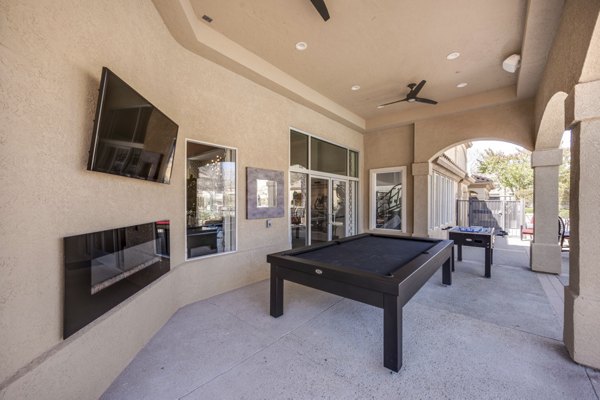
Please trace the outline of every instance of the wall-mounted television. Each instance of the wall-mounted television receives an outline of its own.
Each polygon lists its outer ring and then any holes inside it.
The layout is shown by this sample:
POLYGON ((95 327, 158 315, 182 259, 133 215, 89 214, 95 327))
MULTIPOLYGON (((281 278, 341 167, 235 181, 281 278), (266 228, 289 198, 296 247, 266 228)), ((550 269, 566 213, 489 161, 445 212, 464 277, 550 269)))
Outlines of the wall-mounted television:
POLYGON ((103 67, 88 166, 88 170, 124 176, 163 183, 169 183, 174 159, 178 125, 107 68, 103 67))

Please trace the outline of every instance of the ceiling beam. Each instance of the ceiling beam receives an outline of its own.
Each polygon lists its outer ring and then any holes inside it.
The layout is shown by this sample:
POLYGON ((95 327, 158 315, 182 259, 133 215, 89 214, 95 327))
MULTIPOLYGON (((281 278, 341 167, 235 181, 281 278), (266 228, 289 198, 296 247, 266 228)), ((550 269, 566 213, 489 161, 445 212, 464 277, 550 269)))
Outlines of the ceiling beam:
POLYGON ((185 48, 234 72, 333 119, 347 126, 360 132, 365 132, 366 121, 361 117, 343 107, 264 60, 210 27, 207 23, 200 21, 197 17, 189 0, 152 0, 155 6, 173 37, 185 48))

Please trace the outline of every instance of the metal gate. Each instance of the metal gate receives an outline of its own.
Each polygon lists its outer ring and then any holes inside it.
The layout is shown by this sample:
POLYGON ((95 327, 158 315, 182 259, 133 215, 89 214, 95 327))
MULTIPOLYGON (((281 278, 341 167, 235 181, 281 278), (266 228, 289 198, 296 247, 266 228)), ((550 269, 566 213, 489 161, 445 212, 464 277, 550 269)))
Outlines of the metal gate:
POLYGON ((521 200, 512 201, 506 200, 486 200, 471 199, 467 200, 457 200, 457 225, 462 226, 473 226, 494 227, 498 231, 505 231, 511 236, 515 236, 519 235, 520 227, 524 222, 524 202, 521 200))

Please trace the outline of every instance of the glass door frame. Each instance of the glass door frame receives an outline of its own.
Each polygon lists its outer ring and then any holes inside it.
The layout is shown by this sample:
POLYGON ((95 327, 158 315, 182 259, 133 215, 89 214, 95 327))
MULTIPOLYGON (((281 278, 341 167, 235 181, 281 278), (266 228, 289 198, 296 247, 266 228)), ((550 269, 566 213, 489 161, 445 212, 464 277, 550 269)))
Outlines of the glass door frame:
MULTIPOLYGON (((349 208, 350 204, 349 199, 349 185, 353 182, 359 182, 357 178, 319 172, 314 172, 304 169, 290 168, 289 173, 301 173, 307 176, 307 195, 306 218, 307 240, 308 245, 312 244, 312 231, 311 227, 312 215, 312 205, 308 201, 312 199, 312 190, 311 179, 315 178, 328 180, 328 187, 327 216, 328 232, 327 234, 328 240, 332 240, 332 214, 333 188, 333 181, 337 181, 345 183, 346 187, 345 194, 345 230, 344 235, 348 237, 349 226, 351 222, 358 226, 358 219, 354 222, 349 220, 349 208)), ((291 223, 288 216, 288 234, 290 243, 292 242, 291 223)), ((358 213, 358 206, 355 212, 358 213)), ((291 181, 288 174, 289 182, 291 181)), ((356 225, 355 230, 358 230, 356 225)))
POLYGON ((309 174, 308 179, 308 198, 310 201, 307 208, 308 213, 307 224, 307 229, 308 243, 313 245, 313 215, 314 203, 312 199, 312 189, 313 185, 312 183, 313 179, 318 179, 326 181, 327 185, 325 217, 324 223, 327 225, 326 240, 321 240, 318 242, 323 242, 330 241, 332 236, 332 177, 323 176, 318 174, 309 174))
MULTIPOLYGON (((358 171, 358 177, 354 177, 349 175, 340 175, 328 173, 301 167, 288 166, 288 185, 291 180, 290 173, 301 173, 307 175, 307 199, 311 199, 311 194, 310 181, 313 176, 328 178, 330 179, 330 191, 331 189, 331 179, 333 179, 346 182, 346 220, 345 227, 347 236, 351 224, 353 224, 354 234, 359 234, 360 219, 359 204, 361 200, 360 191, 360 178, 361 174, 360 169, 360 162, 359 160, 358 171), (352 213, 352 221, 348 219, 350 202, 349 201, 350 185, 356 183, 356 189, 355 198, 353 203, 355 207, 352 213)), ((291 159, 291 155, 289 139, 289 135, 292 130, 305 135, 309 137, 307 159, 310 168, 311 152, 310 138, 318 139, 345 148, 348 152, 351 151, 358 153, 360 161, 360 151, 346 145, 337 144, 335 142, 291 126, 288 126, 288 164, 291 159)), ((313 244, 310 229, 310 218, 312 217, 308 211, 311 207, 307 202, 306 230, 307 228, 307 245, 313 244)), ((288 231, 288 242, 291 247, 292 241, 292 230, 291 217, 288 215, 287 219, 288 231)), ((347 173, 350 174, 350 157, 347 157, 347 173)), ((288 204, 288 214, 289 210, 289 202, 288 204)), ((288 202, 292 201, 288 198, 288 202)))

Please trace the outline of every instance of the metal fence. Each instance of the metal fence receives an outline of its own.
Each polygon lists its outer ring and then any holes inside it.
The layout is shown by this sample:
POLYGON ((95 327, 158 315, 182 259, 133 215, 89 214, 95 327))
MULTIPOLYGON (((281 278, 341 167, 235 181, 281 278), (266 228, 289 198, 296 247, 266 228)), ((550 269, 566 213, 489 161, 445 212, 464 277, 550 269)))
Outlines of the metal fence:
POLYGON ((457 200, 457 225, 462 226, 473 226, 494 227, 498 231, 505 231, 511 236, 515 236, 519 235, 521 225, 523 225, 525 216, 524 209, 524 202, 521 200, 512 201, 504 200, 486 200, 471 199, 467 200, 457 200))

